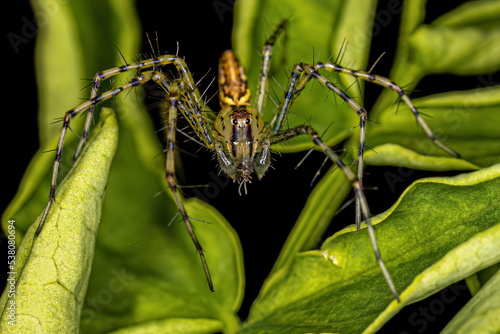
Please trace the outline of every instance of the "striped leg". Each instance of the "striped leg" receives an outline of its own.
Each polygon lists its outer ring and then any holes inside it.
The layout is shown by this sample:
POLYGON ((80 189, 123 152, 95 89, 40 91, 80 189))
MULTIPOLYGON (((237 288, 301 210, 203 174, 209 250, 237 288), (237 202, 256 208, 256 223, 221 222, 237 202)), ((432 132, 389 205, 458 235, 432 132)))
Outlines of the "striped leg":
POLYGON ((265 99, 267 95, 268 84, 269 74, 271 63, 272 50, 276 40, 283 31, 286 30, 288 24, 288 20, 284 20, 276 29, 267 41, 266 41, 262 51, 261 60, 262 58, 261 64, 259 80, 257 88, 255 107, 259 114, 262 116, 265 99))
MULTIPOLYGON (((357 112, 360 118, 360 141, 358 153, 358 170, 357 175, 359 180, 362 181, 363 174, 364 154, 364 148, 366 133, 365 129, 367 113, 362 107, 325 77, 318 72, 323 69, 333 72, 337 72, 351 75, 395 91, 412 111, 417 121, 422 127, 428 136, 434 144, 452 156, 459 157, 458 153, 441 143, 435 136, 430 128, 420 115, 408 96, 406 95, 401 87, 386 78, 361 71, 356 71, 345 68, 331 62, 323 63, 319 62, 313 65, 302 63, 295 65, 294 69, 290 77, 286 93, 280 104, 278 113, 271 123, 271 129, 273 133, 279 132, 283 125, 291 105, 295 99, 300 93, 311 78, 314 78, 348 103, 351 108, 357 112)), ((359 199, 357 197, 356 202, 356 223, 359 229, 361 219, 361 211, 359 199)))
MULTIPOLYGON (((188 99, 191 106, 189 109, 198 113, 197 117, 190 116, 189 118, 191 124, 200 137, 211 142, 202 118, 200 103, 201 98, 195 86, 194 80, 184 60, 175 55, 162 55, 157 57, 138 62, 117 67, 104 71, 98 73, 94 76, 90 100, 94 99, 98 96, 97 92, 101 82, 119 74, 136 70, 154 69, 171 64, 175 66, 185 85, 186 98, 188 99), (194 117, 197 119, 193 121, 194 117)), ((73 161, 76 161, 88 137, 93 118, 94 104, 88 110, 82 136, 73 159, 73 161)), ((163 86, 168 86, 168 80, 164 80, 163 86)))
POLYGON ((362 183, 350 169, 344 165, 338 155, 325 144, 314 129, 310 126, 306 125, 302 125, 278 133, 271 136, 271 144, 273 144, 293 138, 300 135, 308 135, 316 146, 318 146, 328 158, 338 166, 343 172, 351 184, 356 194, 356 198, 359 200, 361 211, 366 222, 368 233, 370 238, 377 262, 391 291, 398 302, 400 301, 397 291, 390 275, 381 257, 375 235, 373 226, 371 225, 370 216, 371 216, 368 204, 364 195, 362 183))
POLYGON ((319 62, 312 66, 307 65, 311 70, 318 71, 324 69, 333 72, 344 73, 381 86, 396 92, 413 113, 417 121, 424 130, 432 142, 437 146, 452 156, 459 157, 459 154, 446 146, 437 139, 430 128, 420 115, 419 113, 412 103, 409 97, 406 95, 401 87, 387 78, 361 71, 356 71, 342 67, 341 66, 331 62, 327 62, 323 63, 319 62))
MULTIPOLYGON (((407 94, 406 95, 401 87, 390 80, 384 77, 373 75, 367 72, 351 70, 331 62, 327 62, 323 63, 319 62, 313 66, 303 63, 299 65, 303 68, 305 72, 314 76, 323 84, 327 85, 323 76, 317 74, 319 70, 324 69, 329 71, 347 74, 381 86, 385 88, 390 89, 396 92, 413 113, 417 121, 424 130, 432 142, 437 146, 449 154, 458 158, 459 154, 446 146, 437 139, 430 128, 421 116, 418 111, 414 106, 407 94)), ((360 143, 358 155, 358 179, 362 180, 363 172, 363 156, 365 135, 364 126, 364 122, 362 121, 360 132, 360 143)), ((359 230, 359 225, 361 216, 359 199, 356 199, 356 223, 359 230)))
POLYGON ((179 108, 179 101, 183 83, 179 81, 175 81, 170 87, 169 110, 165 118, 167 122, 167 126, 165 127, 166 137, 166 180, 175 200, 177 207, 181 215, 190 236, 200 257, 210 290, 213 292, 214 288, 208 266, 204 254, 203 250, 195 234, 194 230, 182 203, 180 196, 177 190, 177 186, 175 182, 175 163, 174 159, 175 153, 175 147, 177 116, 179 108))
MULTIPOLYGON (((288 114, 290 107, 309 81, 314 78, 334 93, 340 97, 357 113, 360 120, 359 127, 359 141, 358 160, 357 179, 362 183, 364 158, 364 150, 366 134, 366 128, 367 114, 366 110, 328 79, 317 71, 311 66, 304 63, 300 63, 295 66, 290 76, 287 88, 284 96, 278 108, 279 112, 275 116, 270 125, 272 133, 276 134, 281 130, 288 114)), ((361 204, 356 196, 356 224, 358 229, 360 228, 361 218, 361 204)))
MULTIPOLYGON (((366 136, 366 128, 367 114, 366 110, 359 105, 356 101, 351 98, 344 92, 333 84, 333 83, 310 66, 306 64, 302 64, 306 74, 312 76, 339 96, 354 110, 356 111, 360 119, 359 128, 359 145, 357 157, 358 159, 357 178, 361 183, 363 178, 364 162, 364 151, 366 136)), ((356 223, 357 228, 359 231, 362 218, 362 209, 359 196, 357 196, 355 201, 356 223)))

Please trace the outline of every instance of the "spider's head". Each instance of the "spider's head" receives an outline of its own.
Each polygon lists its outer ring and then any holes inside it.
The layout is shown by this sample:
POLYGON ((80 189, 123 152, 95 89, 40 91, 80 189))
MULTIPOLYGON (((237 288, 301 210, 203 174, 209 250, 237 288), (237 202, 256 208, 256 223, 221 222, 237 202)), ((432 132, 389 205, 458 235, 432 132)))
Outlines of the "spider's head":
POLYGON ((263 176, 270 165, 269 137, 265 135, 264 126, 264 122, 255 109, 248 105, 226 105, 220 111, 215 122, 215 128, 217 135, 215 146, 217 157, 222 170, 236 182, 240 184, 240 195, 242 186, 246 192, 246 182, 250 183, 251 174, 255 172, 260 180, 263 176))

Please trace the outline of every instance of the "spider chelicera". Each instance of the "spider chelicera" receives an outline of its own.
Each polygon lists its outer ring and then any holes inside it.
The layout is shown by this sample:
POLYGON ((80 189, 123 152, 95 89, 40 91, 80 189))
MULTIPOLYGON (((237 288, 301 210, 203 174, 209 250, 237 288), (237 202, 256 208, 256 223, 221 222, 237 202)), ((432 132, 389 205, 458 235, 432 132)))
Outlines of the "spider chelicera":
POLYGON ((35 234, 35 238, 39 235, 55 198, 56 185, 63 146, 71 120, 87 110, 87 115, 82 137, 74 157, 75 161, 88 137, 95 105, 151 81, 155 82, 167 93, 165 101, 168 106, 166 116, 166 178, 180 214, 200 257, 210 290, 215 291, 204 254, 182 202, 176 185, 174 157, 178 112, 185 118, 202 144, 215 152, 222 171, 239 184, 239 192, 245 192, 253 174, 261 180, 270 165, 271 157, 271 146, 304 134, 334 163, 342 170, 355 191, 358 211, 358 215, 364 218, 377 261, 395 298, 399 300, 397 291, 380 255, 373 228, 370 222, 370 210, 363 191, 362 181, 363 157, 367 116, 366 110, 322 74, 321 70, 343 73, 371 82, 395 91, 409 108, 430 139, 438 146, 453 156, 459 155, 438 141, 401 87, 386 78, 366 72, 351 70, 329 61, 316 63, 312 65, 302 62, 294 66, 282 99, 272 120, 268 123, 264 122, 262 115, 267 90, 273 45, 280 34, 286 29, 288 22, 283 21, 266 42, 263 48, 259 80, 254 104, 251 106, 251 94, 244 70, 233 51, 227 50, 222 54, 219 64, 219 97, 221 109, 213 119, 205 112, 200 94, 185 61, 177 55, 160 55, 149 59, 100 72, 95 75, 90 99, 65 113, 53 168, 49 201, 35 234), (284 129, 289 109, 311 79, 315 79, 347 103, 359 116, 360 142, 358 156, 358 174, 353 172, 328 145, 324 143, 314 128, 308 124, 284 129), (101 82, 121 73, 136 70, 140 73, 129 81, 101 94, 96 93, 101 82), (161 68, 168 65, 175 66, 177 74, 173 76, 162 73, 161 68))

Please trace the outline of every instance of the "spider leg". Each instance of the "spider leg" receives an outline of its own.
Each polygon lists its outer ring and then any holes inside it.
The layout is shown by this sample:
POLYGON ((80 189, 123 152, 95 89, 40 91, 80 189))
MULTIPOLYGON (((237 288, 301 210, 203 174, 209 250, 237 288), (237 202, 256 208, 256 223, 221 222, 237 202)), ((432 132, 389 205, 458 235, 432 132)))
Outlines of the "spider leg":
POLYGON ((275 30, 265 43, 262 50, 261 61, 261 65, 258 85, 257 88, 255 103, 255 107, 259 114, 262 115, 266 95, 268 87, 269 74, 271 63, 271 59, 273 48, 274 43, 275 45, 276 40, 283 31, 286 30, 288 24, 288 20, 283 20, 280 24, 275 30))
POLYGON ((325 155, 341 169, 355 191, 356 197, 359 201, 362 214, 366 222, 368 233, 370 238, 377 262, 391 291, 398 302, 400 301, 398 294, 392 279, 381 257, 375 235, 374 229, 371 224, 370 217, 371 216, 368 204, 364 194, 361 180, 354 174, 348 166, 344 165, 339 156, 327 145, 323 142, 314 128, 308 125, 302 125, 271 135, 270 143, 273 144, 293 138, 300 135, 308 135, 315 145, 321 149, 325 155))
MULTIPOLYGON (((276 134, 281 130, 288 114, 289 109, 295 100, 310 80, 314 78, 342 99, 357 113, 360 120, 359 125, 359 138, 358 161, 357 178, 361 183, 363 176, 364 154, 366 131, 367 113, 365 109, 327 78, 323 75, 316 71, 314 67, 304 63, 300 63, 295 65, 289 79, 288 85, 283 98, 279 105, 278 112, 270 123, 270 129, 271 133, 276 134)), ((361 209, 358 197, 356 200, 356 225, 359 231, 361 220, 361 209)))
MULTIPOLYGON (((185 90, 187 98, 191 105, 190 110, 194 111, 198 114, 197 121, 190 122, 200 138, 204 138, 204 141, 211 143, 210 137, 203 121, 201 120, 202 116, 199 105, 200 97, 195 85, 194 80, 184 60, 175 55, 162 55, 134 63, 112 68, 98 73, 94 76, 90 100, 95 99, 101 82, 115 76, 125 72, 131 73, 132 70, 138 70, 153 69, 153 72, 157 68, 171 64, 175 66, 182 79, 186 86, 185 90)), ((83 133, 72 161, 76 161, 83 147, 87 140, 93 118, 94 104, 88 108, 83 133)), ((162 83, 164 87, 168 87, 168 80, 165 78, 162 83)))
POLYGON ((40 233, 47 217, 49 211, 55 199, 55 193, 59 169, 65 139, 72 119, 99 103, 110 99, 123 92, 143 84, 151 80, 158 82, 164 79, 164 75, 159 72, 152 71, 148 71, 139 75, 130 81, 123 84, 115 88, 84 102, 83 103, 68 111, 63 118, 63 123, 57 146, 55 159, 53 164, 53 168, 49 198, 49 201, 35 233, 34 238, 36 239, 40 233))
POLYGON ((203 250, 197 238, 191 223, 182 203, 180 196, 177 190, 177 186, 175 180, 175 162, 174 160, 177 119, 177 113, 178 113, 182 87, 182 82, 176 81, 170 86, 169 103, 169 111, 165 118, 167 122, 167 125, 165 129, 166 135, 166 177, 167 183, 172 193, 178 209, 181 215, 190 236, 200 257, 210 290, 213 292, 214 288, 208 266, 204 254, 203 250))
POLYGON ((401 87, 387 78, 377 75, 373 75, 368 72, 351 70, 331 62, 327 62, 323 63, 319 62, 314 65, 314 70, 317 71, 323 69, 333 72, 344 73, 378 85, 396 92, 413 113, 417 121, 424 130, 432 142, 437 146, 452 156, 459 158, 459 154, 439 141, 433 133, 431 129, 420 115, 408 96, 406 95, 401 87))

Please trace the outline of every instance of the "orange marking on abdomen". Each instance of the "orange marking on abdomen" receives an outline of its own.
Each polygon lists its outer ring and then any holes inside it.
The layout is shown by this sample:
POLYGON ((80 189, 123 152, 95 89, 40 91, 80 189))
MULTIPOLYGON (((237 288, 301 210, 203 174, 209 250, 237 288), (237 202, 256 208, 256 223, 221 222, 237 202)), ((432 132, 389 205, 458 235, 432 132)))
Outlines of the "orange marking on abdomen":
POLYGON ((249 104, 250 102, 251 93, 249 89, 246 75, 243 68, 232 50, 227 50, 222 55, 219 62, 219 97, 221 106, 230 105, 238 105, 249 104))

